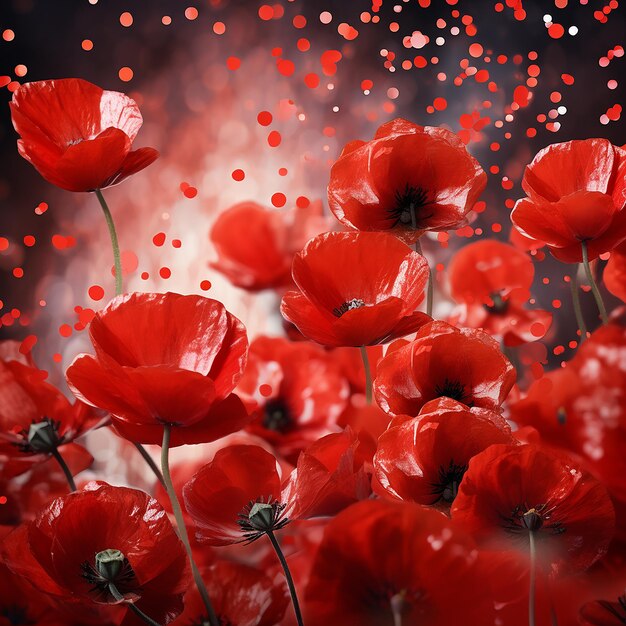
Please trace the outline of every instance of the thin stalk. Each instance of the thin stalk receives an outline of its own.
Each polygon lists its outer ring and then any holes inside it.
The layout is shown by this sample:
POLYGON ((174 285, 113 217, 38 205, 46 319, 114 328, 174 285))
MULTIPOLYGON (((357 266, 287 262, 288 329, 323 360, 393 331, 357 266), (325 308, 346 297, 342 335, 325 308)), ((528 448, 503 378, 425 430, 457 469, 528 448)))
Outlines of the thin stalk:
POLYGON ((167 492, 172 508, 177 525, 180 538, 184 545, 190 561, 193 577, 204 604, 207 611, 209 621, 211 626, 219 626, 219 622, 198 568, 194 560, 189 538, 185 524, 181 507, 172 482, 169 464, 169 452, 171 429, 171 425, 167 424, 164 427, 161 455, 161 465, 165 488, 167 492))
POLYGON ((114 221, 111 213, 100 189, 96 189, 95 194, 98 199, 104 214, 108 228, 110 236, 113 253, 115 270, 115 289, 116 295, 120 295, 123 291, 122 273, 120 249, 114 221))
POLYGON ((163 476, 157 465, 151 456, 147 451, 142 445, 138 443, 134 443, 136 448, 149 466, 163 487, 165 487, 165 484, 163 476))
POLYGON ((371 370, 367 350, 365 346, 361 346, 360 350, 365 372, 365 378, 366 400, 367 404, 370 405, 372 404, 372 381, 371 370))
POLYGON ((583 264, 588 281, 595 299, 602 321, 604 325, 608 324, 608 318, 605 306, 601 295, 591 270, 588 257, 588 249, 586 240, 581 242, 583 264))
POLYGON ((60 466, 66 478, 70 488, 71 492, 77 491, 77 488, 74 479, 70 470, 63 458, 58 449, 54 448, 51 453, 56 460, 60 466))
POLYGON ((272 544, 282 566, 289 589, 298 626, 303 626, 303 621, 295 587, 288 565, 278 541, 272 531, 265 531, 272 544))
POLYGON ((536 600, 535 602, 536 586, 536 554, 535 535, 535 531, 530 530, 529 533, 530 561, 530 574, 529 597, 529 626, 535 626, 535 608, 536 600))
POLYGON ((570 278, 570 288, 574 311, 581 338, 581 343, 587 338, 587 331, 581 307, 578 289, 577 272, 575 271, 570 278))
POLYGON ((114 583, 110 582, 109 585, 109 590, 111 594, 118 602, 123 601, 126 606, 132 611, 141 619, 151 626, 161 626, 160 624, 151 618, 138 608, 135 604, 130 602, 126 602, 124 597, 119 591, 114 583))
MULTIPOLYGON (((426 313, 430 316, 432 316, 434 296, 434 287, 432 270, 429 264, 428 269, 427 298, 426 305, 426 313)), ((414 247, 416 252, 423 256, 422 248, 419 239, 415 242, 414 247)))

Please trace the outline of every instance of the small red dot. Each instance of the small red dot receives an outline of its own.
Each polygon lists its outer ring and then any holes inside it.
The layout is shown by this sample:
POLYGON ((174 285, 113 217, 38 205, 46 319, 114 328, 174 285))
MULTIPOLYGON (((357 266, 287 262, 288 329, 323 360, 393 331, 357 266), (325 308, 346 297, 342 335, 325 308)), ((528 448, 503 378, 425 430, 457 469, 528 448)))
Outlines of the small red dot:
POLYGON ((105 293, 102 287, 98 285, 92 285, 88 290, 89 297, 94 301, 98 301, 103 298, 105 293))
POLYGON ((245 179, 245 172, 241 169, 235 169, 232 173, 231 175, 234 180, 239 182, 245 179))
POLYGON ((259 387, 259 391, 262 396, 265 397, 269 397, 272 393, 272 387, 268 384, 261 384, 259 387))
POLYGON ((262 111, 258 114, 257 119, 258 123, 263 126, 268 126, 272 123, 273 117, 271 113, 267 111, 262 111))
POLYGON ((283 193, 277 192, 272 195, 271 200, 272 204, 277 207, 282 207, 285 205, 286 201, 286 197, 283 193))
POLYGON ((208 291, 211 287, 212 286, 210 281, 208 280, 202 280, 200 284, 200 288, 205 291, 208 291))
POLYGON ((184 196, 188 198, 194 198, 197 194, 198 192, 196 188, 192 186, 188 186, 183 192, 184 196))
POLYGON ((167 267, 161 267, 159 271, 160 276, 164 279, 168 279, 171 275, 171 270, 167 267))

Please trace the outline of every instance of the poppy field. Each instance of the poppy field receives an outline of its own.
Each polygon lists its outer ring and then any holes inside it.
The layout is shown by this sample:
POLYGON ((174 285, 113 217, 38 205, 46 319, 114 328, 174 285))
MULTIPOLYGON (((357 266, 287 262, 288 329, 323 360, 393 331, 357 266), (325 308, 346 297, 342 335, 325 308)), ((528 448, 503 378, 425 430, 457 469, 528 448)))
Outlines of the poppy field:
POLYGON ((616 626, 626 623, 626 137, 621 117, 620 63, 626 18, 617 0, 491 1, 482 5, 466 0, 280 1, 270 4, 239 0, 129 2, 6 0, 0 20, 0 237, 0 626, 616 626))

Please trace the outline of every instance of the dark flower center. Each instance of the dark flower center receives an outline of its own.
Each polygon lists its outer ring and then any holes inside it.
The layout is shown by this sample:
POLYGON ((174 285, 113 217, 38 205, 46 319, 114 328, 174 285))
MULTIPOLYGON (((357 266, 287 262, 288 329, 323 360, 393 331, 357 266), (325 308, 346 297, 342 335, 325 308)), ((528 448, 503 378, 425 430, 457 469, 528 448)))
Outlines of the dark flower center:
POLYGON ((456 465, 452 459, 448 467, 442 466, 439 469, 439 479, 437 483, 433 485, 433 493, 438 495, 447 503, 453 502, 457 495, 460 483, 467 469, 468 465, 456 465))
POLYGON ((289 410, 281 399, 275 399, 267 402, 265 406, 262 424, 266 429, 282 433, 286 432, 289 429, 293 422, 289 410))
POLYGON ((553 521, 553 516, 555 508, 544 503, 533 506, 529 506, 526 504, 516 506, 512 512, 510 517, 504 519, 504 526, 507 531, 517 534, 525 531, 534 532, 545 529, 556 535, 564 533, 566 529, 564 525, 557 521, 553 521))
POLYGON ((484 309, 488 312, 497 315, 502 315, 506 313, 509 307, 509 301, 503 298, 500 293, 496 292, 490 295, 493 304, 489 305, 487 304, 483 304, 484 309))
POLYGON ((243 533, 244 541, 249 544, 257 540, 265 534, 279 530, 288 524, 290 520, 284 516, 285 505, 269 496, 266 502, 264 498, 260 498, 249 502, 239 514, 237 522, 243 533))
POLYGON ((22 452, 29 453, 51 453, 64 443, 65 438, 59 434, 60 422, 46 417, 46 418, 39 422, 33 422, 30 426, 28 430, 24 429, 20 430, 17 434, 23 439, 15 444, 22 452))
POLYGON ((114 549, 108 549, 95 554, 94 565, 86 561, 81 565, 82 577, 94 587, 90 590, 94 595, 94 601, 102 603, 116 602, 120 599, 116 597, 115 591, 122 596, 135 598, 139 587, 135 574, 128 560, 121 551, 114 549))
POLYGON ((465 387, 459 380, 451 380, 446 378, 442 383, 436 385, 434 391, 437 397, 447 397, 462 403, 468 406, 472 405, 471 401, 471 396, 466 396, 465 387))
POLYGON ((362 299, 354 298, 344 303, 339 307, 333 309, 333 313, 336 317, 340 317, 349 311, 352 310, 364 307, 365 303, 362 299))
POLYGON ((23 626, 36 624, 28 618, 27 609, 26 607, 14 605, 4 607, 0 607, 0 617, 6 619, 9 624, 16 626, 23 626))
POLYGON ((389 211, 392 217, 395 218, 394 227, 399 226, 416 230, 423 228, 426 220, 432 217, 433 213, 425 209, 430 203, 428 200, 427 192, 420 187, 415 187, 411 186, 407 183, 405 189, 397 191, 395 195, 395 207, 389 211))

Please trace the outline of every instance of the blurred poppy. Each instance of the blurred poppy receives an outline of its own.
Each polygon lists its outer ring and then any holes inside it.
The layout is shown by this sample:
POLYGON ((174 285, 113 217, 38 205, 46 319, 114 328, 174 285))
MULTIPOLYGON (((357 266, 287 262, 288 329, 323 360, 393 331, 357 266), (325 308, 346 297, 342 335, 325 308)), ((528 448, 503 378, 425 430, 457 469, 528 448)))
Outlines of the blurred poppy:
POLYGON ((326 233, 315 238, 294 258, 292 274, 299 291, 289 291, 282 298, 281 311, 285 318, 295 324, 306 337, 326 346, 364 346, 387 342, 414 332, 431 319, 426 314, 414 311, 422 300, 429 270, 426 259, 392 236, 384 233, 349 232, 345 233, 326 233))
POLYGON ((294 255, 301 250, 310 238, 329 229, 328 218, 324 217, 321 203, 311 203, 308 207, 285 210, 271 210, 251 201, 240 203, 229 208, 218 216, 210 232, 210 238, 216 250, 219 259, 210 265, 227 277, 233 285, 251 291, 260 291, 266 289, 278 289, 292 285, 291 266, 294 255))
POLYGON ((604 486, 564 455, 533 445, 512 446, 494 445, 472 458, 451 510, 453 520, 484 543, 499 549, 507 545, 528 553, 528 532, 535 533, 538 559, 556 573, 573 572, 586 569, 605 554, 615 530, 615 517, 613 507, 604 486))
POLYGON ((513 443, 514 439, 506 422, 501 416, 486 409, 470 408, 448 398, 441 398, 427 404, 422 410, 418 417, 398 422, 396 417, 389 429, 379 438, 377 451, 374 460, 375 474, 385 493, 399 499, 412 501, 425 505, 436 505, 443 510, 448 510, 456 495, 471 458, 491 445, 497 443, 513 443))
POLYGON ((504 341, 505 345, 512 346, 537 340, 544 336, 552 323, 552 314, 548 311, 524 308, 524 304, 528 301, 534 276, 534 266, 529 256, 508 244, 493 240, 482 240, 463 247, 457 251, 448 268, 451 294, 460 306, 453 312, 449 321, 456 325, 482 329, 495 337, 504 341))
POLYGON ((526 169, 521 185, 528 196, 518 201, 511 214, 512 223, 525 235, 533 239, 545 242, 555 257, 563 261, 573 263, 582 261, 582 241, 587 243, 589 261, 613 249, 626 238, 626 151, 613 145, 607 140, 598 138, 553 144, 540 151, 526 169))
POLYGON ((183 546, 162 508, 146 494, 134 489, 115 487, 102 483, 89 483, 85 489, 55 500, 46 507, 35 520, 19 527, 4 543, 9 568, 26 578, 41 590, 70 602, 109 604, 110 614, 131 622, 136 619, 126 603, 133 603, 158 623, 168 623, 183 610, 182 597, 191 581, 187 557, 183 546), (111 591, 111 584, 115 587, 122 601, 111 591))
POLYGON ((80 454, 84 449, 72 442, 88 431, 102 425, 105 421, 88 406, 79 401, 71 404, 59 389, 45 381, 47 373, 37 368, 32 360, 23 356, 19 351, 19 342, 2 341, 0 364, 0 465, 4 474, 8 476, 20 474, 45 461, 59 448, 61 456, 71 456, 76 462, 72 468, 76 474, 90 465, 92 459, 88 453, 80 454))
POLYGON ((621 244, 613 250, 604 270, 603 277, 604 283, 608 291, 626 303, 626 242, 621 244))
MULTIPOLYGON (((264 572, 244 564, 226 561, 218 561, 203 572, 203 577, 220 625, 253 626, 274 626, 281 622, 289 602, 289 596, 282 576, 275 580, 264 572)), ((208 622, 205 606, 197 589, 192 586, 185 595, 185 611, 172 623, 177 626, 203 625, 208 622)))
POLYGON ((487 176, 455 133, 440 127, 423 127, 400 118, 381 125, 371 142, 353 141, 347 144, 331 170, 328 194, 330 208, 339 221, 351 228, 364 231, 392 231, 408 243, 415 242, 425 230, 442 231, 463 226, 466 222, 465 218, 486 186, 487 176))
MULTIPOLYGON (((353 347, 338 347, 330 350, 331 360, 340 367, 342 373, 348 380, 352 393, 366 394, 366 386, 365 382, 366 378, 361 351, 353 347)), ((378 361, 383 357, 383 345, 373 345, 367 347, 366 350, 370 367, 371 376, 375 378, 378 361)))
POLYGON ((441 514, 412 503, 370 500, 353 505, 331 520, 326 529, 312 569, 305 599, 305 622, 311 626, 338 624, 345 626, 430 626, 445 624, 484 625, 494 622, 492 600, 478 593, 480 582, 477 576, 477 553, 471 539, 441 514))
POLYGON ((435 321, 421 328, 413 341, 389 353, 378 363, 378 371, 374 384, 374 392, 379 405, 390 414, 416 416, 426 402, 441 397, 447 397, 471 407, 480 407, 497 411, 507 396, 515 381, 515 369, 501 352, 496 341, 483 331, 471 329, 458 329, 444 322, 435 321))
POLYGON ((132 99, 121 93, 103 90, 97 86, 84 80, 71 78, 27 83, 19 87, 14 93, 10 105, 13 124, 20 137, 18 147, 20 155, 30 162, 48 182, 69 191, 87 192, 117 184, 148 166, 158 158, 159 154, 153 147, 130 150, 142 124, 142 118, 137 105, 132 99))
POLYGON ((246 369, 236 391, 249 406, 252 418, 248 431, 270 442, 280 455, 294 464, 301 450, 325 435, 338 430, 336 423, 338 417, 347 405, 349 391, 348 384, 331 354, 314 344, 300 342, 294 343, 282 338, 259 337, 251 343, 246 369))
POLYGON ((86 402, 111 412, 116 430, 125 438, 142 443, 161 443, 165 423, 173 426, 171 445, 208 442, 240 429, 248 422, 247 412, 238 397, 231 393, 241 376, 247 353, 247 339, 244 326, 217 301, 193 295, 134 293, 116 297, 92 320, 89 331, 96 355, 78 355, 65 374, 74 393, 86 402))

